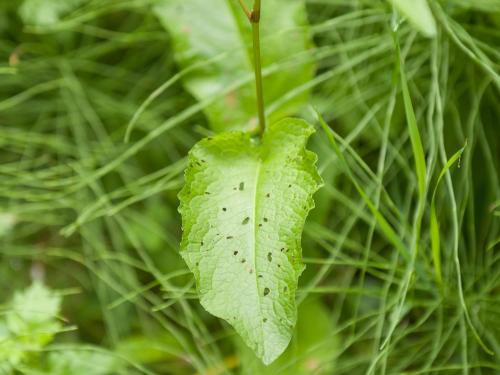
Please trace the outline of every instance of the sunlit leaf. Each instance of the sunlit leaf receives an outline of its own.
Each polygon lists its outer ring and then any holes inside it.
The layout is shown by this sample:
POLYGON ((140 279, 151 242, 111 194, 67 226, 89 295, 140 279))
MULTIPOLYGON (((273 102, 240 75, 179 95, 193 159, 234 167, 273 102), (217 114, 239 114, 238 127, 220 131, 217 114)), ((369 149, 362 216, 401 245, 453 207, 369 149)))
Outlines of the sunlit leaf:
POLYGON ((402 14, 405 17, 410 21, 413 26, 425 36, 432 37, 436 35, 436 23, 428 4, 427 0, 390 0, 394 5, 402 14))
POLYGON ((51 341, 56 332, 60 329, 60 324, 57 319, 60 310, 61 298, 39 282, 35 282, 31 287, 22 292, 17 292, 14 296, 12 301, 11 308, 6 318, 7 326, 11 333, 21 338, 27 343, 41 346, 46 344, 51 341))
POLYGON ((34 284, 24 291, 20 291, 16 292, 12 300, 8 305, 5 315, 0 317, 0 374, 4 373, 9 374, 8 369, 20 363, 30 355, 41 349, 51 341, 62 325, 56 320, 60 309, 61 298, 39 282, 35 282, 34 284))
POLYGON ((315 129, 303 120, 285 119, 268 127, 260 144, 245 132, 228 132, 200 141, 190 152, 185 185, 180 194, 180 210, 183 220, 182 256, 195 276, 202 305, 212 314, 229 322, 263 362, 268 365, 283 352, 290 341, 297 317, 295 299, 298 279, 304 268, 301 258, 301 235, 307 214, 314 205, 312 195, 323 183, 315 168, 316 155, 305 149, 306 142, 315 129))

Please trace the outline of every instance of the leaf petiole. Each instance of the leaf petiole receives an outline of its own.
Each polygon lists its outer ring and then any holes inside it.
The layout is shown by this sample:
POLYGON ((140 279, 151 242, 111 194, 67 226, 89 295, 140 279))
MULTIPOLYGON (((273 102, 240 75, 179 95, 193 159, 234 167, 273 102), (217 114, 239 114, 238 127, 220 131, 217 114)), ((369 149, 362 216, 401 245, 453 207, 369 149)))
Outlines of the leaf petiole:
POLYGON ((265 107, 263 93, 262 65, 261 62, 260 39, 260 26, 261 4, 261 0, 255 0, 251 12, 243 0, 239 0, 240 5, 247 16, 252 26, 253 55, 254 59, 254 66, 256 89, 257 106, 258 116, 258 127, 257 132, 261 137, 264 132, 266 126, 265 111, 265 107))

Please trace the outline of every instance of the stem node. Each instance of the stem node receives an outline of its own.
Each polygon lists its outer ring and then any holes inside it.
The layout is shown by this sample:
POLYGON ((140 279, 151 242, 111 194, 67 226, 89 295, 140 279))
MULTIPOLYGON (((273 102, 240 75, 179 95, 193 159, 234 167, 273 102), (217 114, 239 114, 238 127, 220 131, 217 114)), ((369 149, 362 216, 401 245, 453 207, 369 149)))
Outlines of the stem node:
POLYGON ((251 23, 259 23, 260 21, 260 10, 253 10, 250 12, 250 16, 249 18, 251 23))

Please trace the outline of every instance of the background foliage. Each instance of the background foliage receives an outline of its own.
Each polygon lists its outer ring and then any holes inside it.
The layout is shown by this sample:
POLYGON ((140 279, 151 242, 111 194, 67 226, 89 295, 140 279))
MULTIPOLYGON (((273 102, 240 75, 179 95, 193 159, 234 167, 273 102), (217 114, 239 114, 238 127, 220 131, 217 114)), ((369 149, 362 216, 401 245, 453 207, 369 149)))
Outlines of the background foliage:
MULTIPOLYGON (((428 13, 424 1, 414 2, 416 8, 405 8, 401 1, 306 0, 305 9, 313 42, 306 55, 294 49, 265 74, 271 75, 290 66, 290 61, 315 66, 315 75, 305 72, 295 89, 285 86, 285 102, 304 92, 335 134, 320 126, 309 145, 319 156, 318 165, 326 186, 316 195, 316 209, 310 214, 303 237, 303 256, 307 267, 298 284, 299 319, 290 348, 272 367, 264 368, 227 325, 204 312, 194 292, 194 282, 178 252, 181 231, 177 194, 182 185, 187 152, 198 139, 213 132, 206 115, 209 105, 185 86, 185 66, 174 58, 175 40, 156 15, 160 1, 150 0, 0 1, 0 373, 53 374, 431 374, 492 374, 500 372, 500 281, 499 92, 500 2, 496 0, 430 0, 428 13), (464 152, 448 162, 466 144, 464 152), (128 127, 130 140, 123 141, 128 127)), ((297 115, 319 124, 305 100, 293 106, 297 115)), ((231 51, 225 52, 217 64, 231 63, 231 51)), ((229 85, 248 78, 236 73, 229 85)), ((209 27, 198 19, 191 27, 209 27)))

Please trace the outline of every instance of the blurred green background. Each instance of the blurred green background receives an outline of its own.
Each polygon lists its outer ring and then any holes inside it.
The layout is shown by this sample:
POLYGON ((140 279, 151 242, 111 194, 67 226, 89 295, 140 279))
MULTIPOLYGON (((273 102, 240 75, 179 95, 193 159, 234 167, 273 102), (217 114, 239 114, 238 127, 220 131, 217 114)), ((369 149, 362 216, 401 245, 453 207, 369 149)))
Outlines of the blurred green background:
POLYGON ((187 152, 201 137, 227 130, 250 130, 255 123, 252 69, 248 57, 250 34, 235 0, 1 0, 0 13, 0 374, 292 374, 496 374, 500 372, 500 91, 500 0, 383 1, 373 0, 263 0, 263 52, 267 114, 273 120, 289 114, 305 118, 319 128, 308 147, 319 155, 318 167, 326 185, 316 196, 316 208, 309 216, 303 236, 303 258, 307 267, 298 284, 299 320, 289 350, 270 367, 265 368, 228 325, 204 312, 197 299, 194 282, 179 254, 181 230, 177 194, 182 185, 187 152), (311 109, 319 111, 335 134, 342 156, 337 155, 311 109), (415 128, 423 148, 415 147, 415 128), (425 160, 423 175, 415 165, 425 160), (466 144, 463 154, 447 163, 466 144))

